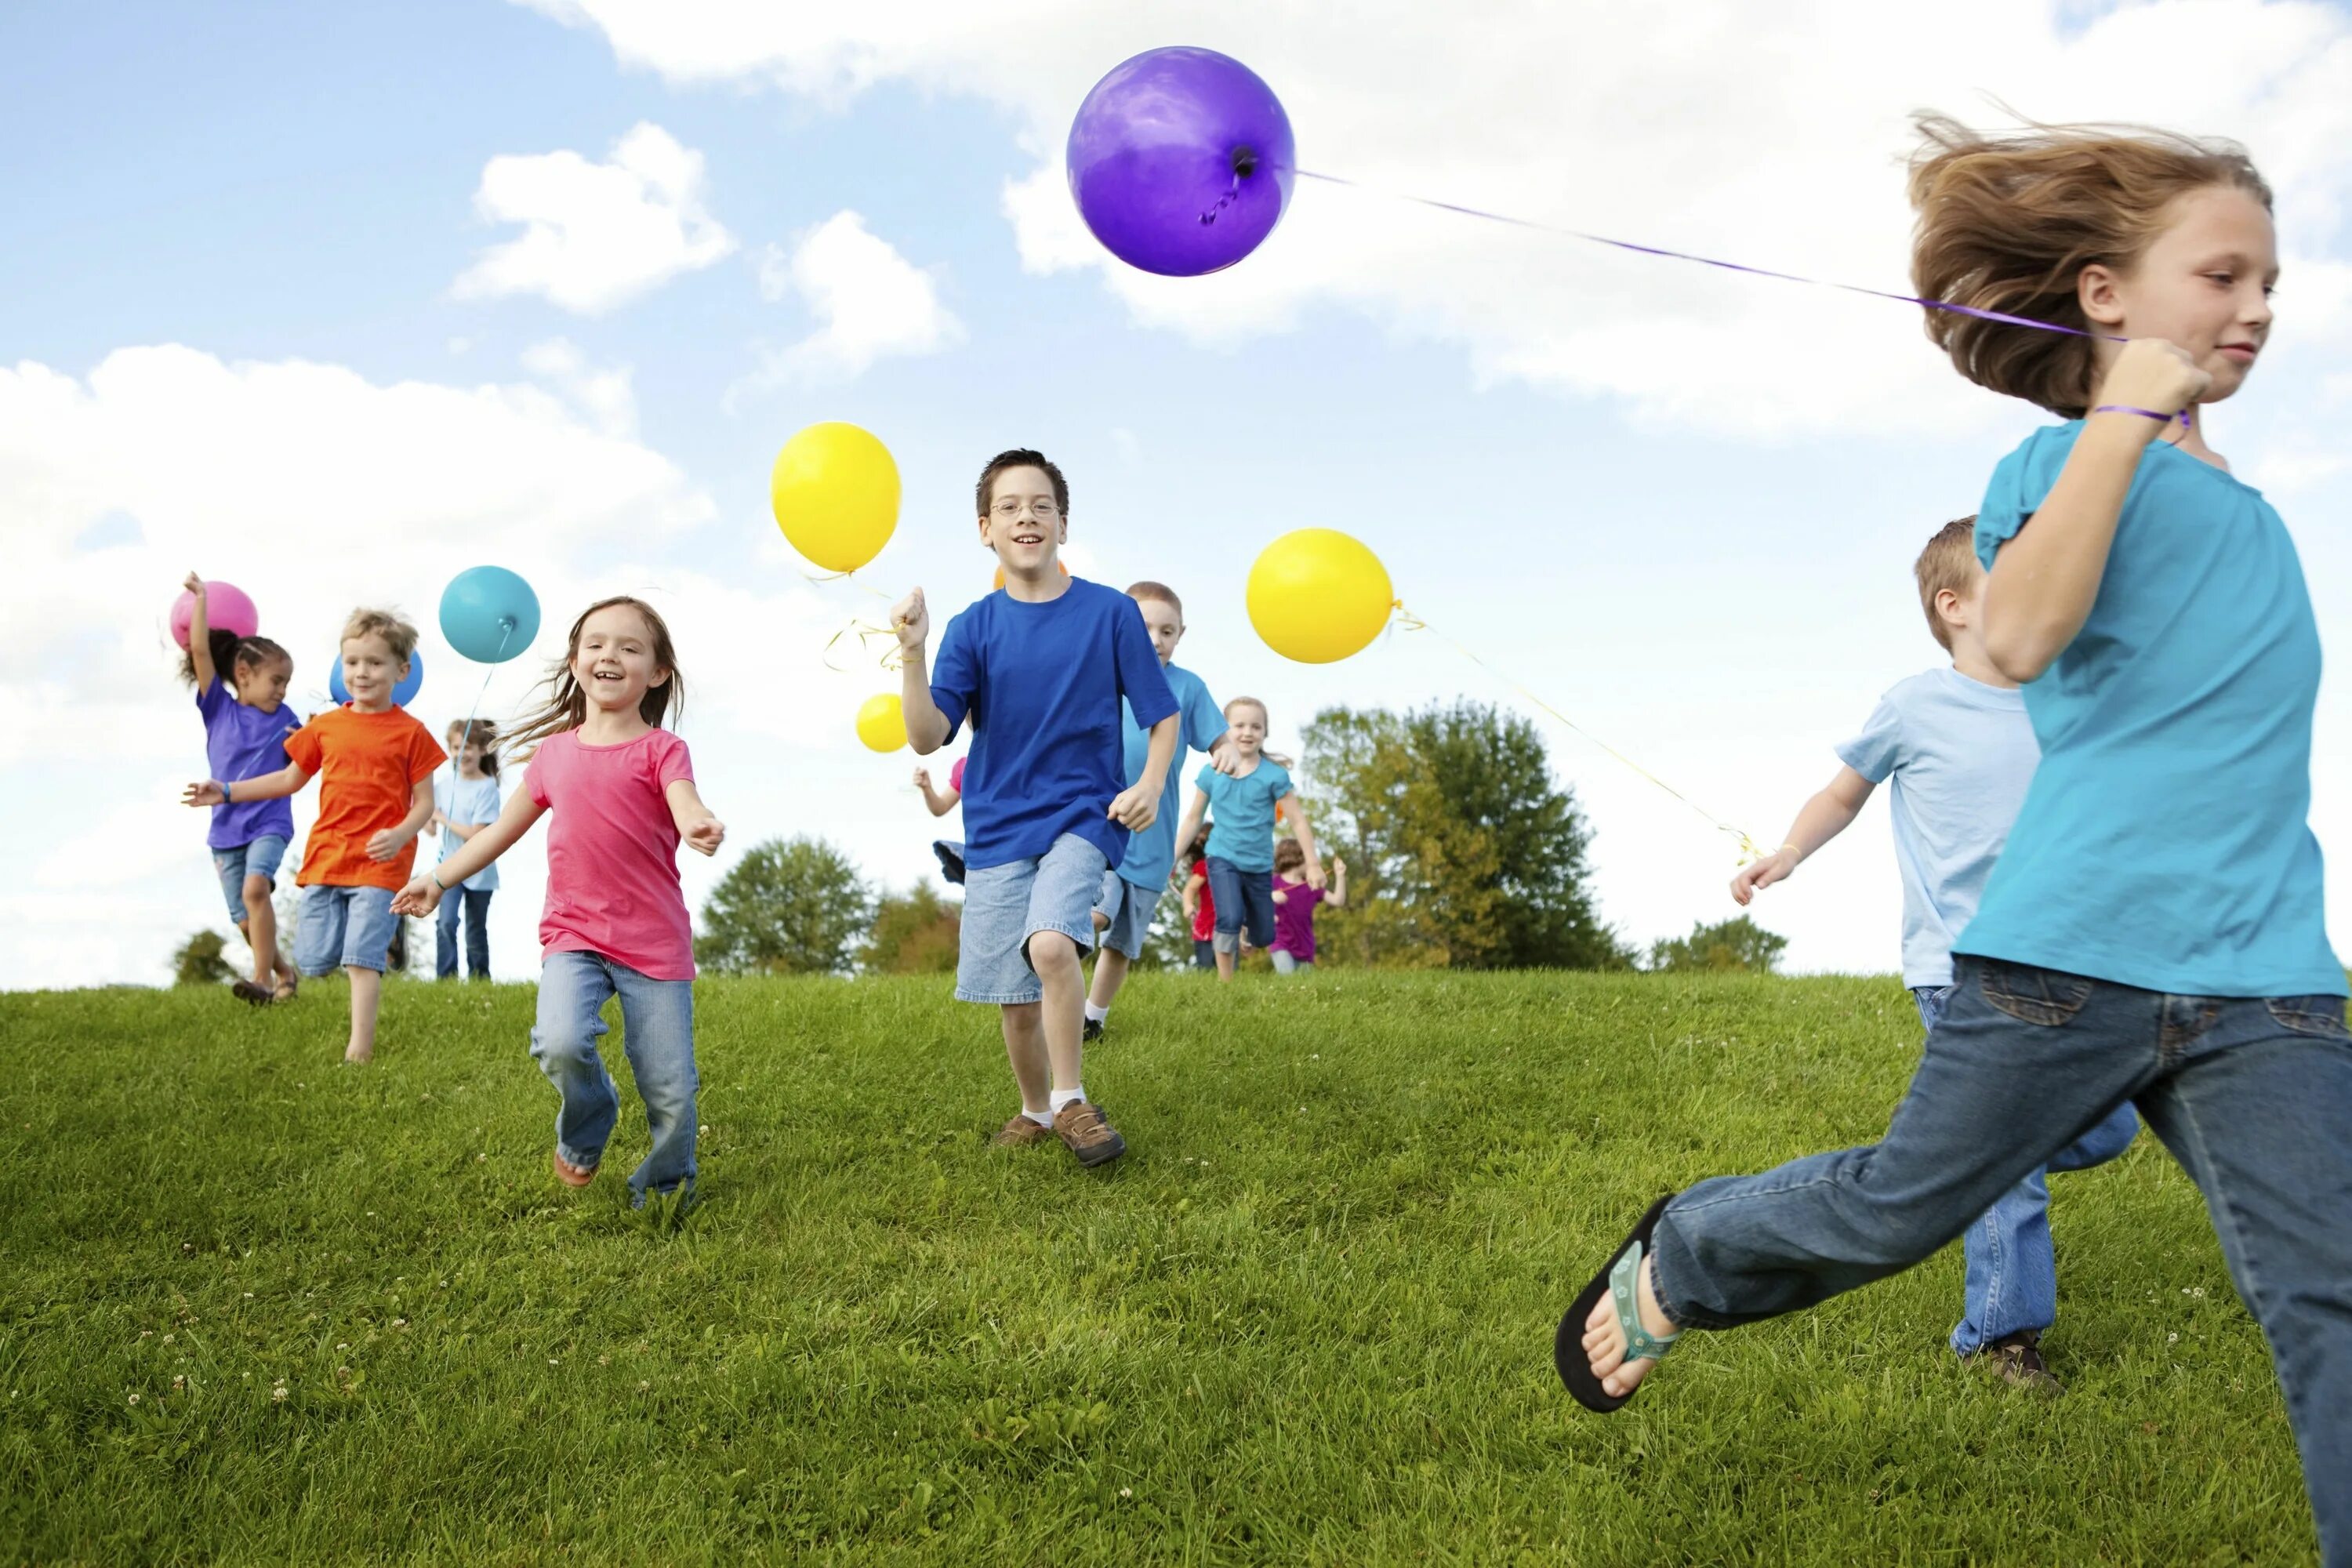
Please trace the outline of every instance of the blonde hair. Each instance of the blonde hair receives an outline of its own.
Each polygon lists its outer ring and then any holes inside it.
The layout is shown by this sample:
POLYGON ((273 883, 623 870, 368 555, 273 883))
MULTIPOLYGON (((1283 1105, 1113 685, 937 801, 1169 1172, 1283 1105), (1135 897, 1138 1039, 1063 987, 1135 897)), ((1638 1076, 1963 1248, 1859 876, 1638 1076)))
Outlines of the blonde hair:
POLYGON ((1139 602, 1155 600, 1166 603, 1175 609, 1181 622, 1184 615, 1181 601, 1174 591, 1164 584, 1150 580, 1142 580, 1131 584, 1126 591, 1128 596, 1139 602))
POLYGON ((1970 595, 1980 566, 1974 547, 1975 518, 1974 514, 1946 523, 1933 535, 1915 563, 1915 574, 1921 602, 1932 635, 1948 652, 1951 650, 1950 634, 1936 606, 1938 595, 1948 590, 1965 599, 1970 595))
POLYGON ((417 628, 395 612, 365 607, 352 610, 343 626, 339 641, 343 642, 367 636, 382 637, 396 659, 405 663, 411 658, 420 636, 417 628))
MULTIPOLYGON (((2081 308, 2077 287, 2083 268, 2095 264, 2128 272, 2164 227, 2169 204, 2190 192, 2219 186, 2244 190, 2271 208, 2273 193, 2243 150, 2234 143, 2131 126, 2031 126, 2000 136, 1979 132, 1940 115, 1918 116, 1921 141, 1910 162, 1909 197, 1916 213, 1911 271, 1915 291, 1924 298, 2044 321, 2085 335, 2095 331, 2081 308)), ((1969 381, 2072 418, 2084 414, 2095 375, 2095 337, 2043 331, 1945 310, 1927 311, 1926 332, 1969 381)))
POLYGON ((640 700, 639 712, 648 724, 660 728, 673 708, 682 710, 684 703, 683 679, 677 666, 674 647, 665 621, 651 605, 633 596, 616 595, 593 603, 575 621, 568 636, 565 656, 551 668, 544 685, 547 696, 539 708, 516 721, 502 736, 504 749, 515 756, 553 734, 580 728, 584 722, 588 700, 572 669, 586 621, 597 612, 614 606, 631 607, 645 620, 652 646, 650 650, 656 667, 667 674, 668 679, 648 688, 640 700))

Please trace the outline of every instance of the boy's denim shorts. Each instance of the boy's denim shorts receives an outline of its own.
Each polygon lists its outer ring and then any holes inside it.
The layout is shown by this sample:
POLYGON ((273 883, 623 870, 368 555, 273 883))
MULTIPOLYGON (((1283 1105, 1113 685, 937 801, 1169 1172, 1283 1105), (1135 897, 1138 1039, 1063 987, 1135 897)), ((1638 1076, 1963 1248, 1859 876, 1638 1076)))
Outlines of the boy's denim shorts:
POLYGON ((244 845, 212 850, 212 857, 233 923, 247 920, 242 885, 249 876, 259 876, 269 881, 272 889, 288 847, 286 838, 273 835, 256 838, 244 845))
POLYGON ((1057 837, 1045 855, 985 868, 967 867, 955 996, 961 1001, 994 1005, 1031 1004, 1042 999, 1042 987, 1027 956, 1028 939, 1042 931, 1055 931, 1069 938, 1085 956, 1096 944, 1090 917, 1102 891, 1108 860, 1102 849, 1074 834, 1057 837))
POLYGON ((1118 951, 1130 960, 1140 959, 1159 898, 1157 891, 1129 882, 1115 870, 1106 872, 1096 910, 1110 922, 1098 938, 1103 949, 1118 951))
POLYGON ((390 911, 394 890, 381 888, 314 885, 304 889, 294 947, 296 965, 303 975, 316 978, 341 966, 383 972, 397 918, 390 911))

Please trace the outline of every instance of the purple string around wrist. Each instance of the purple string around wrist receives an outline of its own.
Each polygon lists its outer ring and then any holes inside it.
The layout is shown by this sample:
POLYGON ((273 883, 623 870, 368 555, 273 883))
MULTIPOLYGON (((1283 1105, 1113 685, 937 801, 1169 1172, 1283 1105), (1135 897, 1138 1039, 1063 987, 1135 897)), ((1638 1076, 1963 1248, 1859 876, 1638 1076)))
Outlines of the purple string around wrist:
POLYGON ((2109 404, 2094 406, 2090 411, 2093 415, 2111 412, 2136 415, 2168 424, 2176 420, 2185 427, 2190 424, 2190 418, 2186 407, 2175 414, 2169 414, 2134 405, 2109 404))

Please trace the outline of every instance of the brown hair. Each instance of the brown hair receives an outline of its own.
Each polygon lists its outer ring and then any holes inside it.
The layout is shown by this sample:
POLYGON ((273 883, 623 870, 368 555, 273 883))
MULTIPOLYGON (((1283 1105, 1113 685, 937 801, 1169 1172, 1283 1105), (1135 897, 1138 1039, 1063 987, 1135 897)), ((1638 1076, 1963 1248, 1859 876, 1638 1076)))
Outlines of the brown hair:
POLYGON ((342 628, 338 643, 373 635, 383 637, 395 658, 404 664, 410 660, 419 637, 417 628, 395 612, 362 607, 352 611, 342 628))
POLYGON ((1975 515, 1971 515, 1946 523, 1933 535, 1915 563, 1915 574, 1921 602, 1932 636, 1948 652, 1951 648, 1950 635, 1937 608, 1937 595, 1948 590, 1967 598, 1980 566, 1974 547, 1975 515))
POLYGON ((1274 868, 1277 873, 1304 866, 1307 858, 1303 847, 1296 838, 1284 838, 1275 846, 1274 868))
POLYGON ((1156 600, 1167 603, 1175 609, 1181 621, 1183 614, 1182 605, 1177 594, 1164 584, 1150 580, 1142 580, 1130 584, 1126 591, 1127 596, 1139 601, 1156 600))
MULTIPOLYGON (((458 735, 460 748, 469 739, 482 746, 481 769, 486 775, 493 779, 499 778, 499 759, 496 748, 500 738, 496 724, 490 720, 475 718, 469 721, 451 721, 445 732, 445 742, 450 735, 458 735)), ((454 764, 457 752, 453 750, 450 754, 454 764)))
POLYGON ((569 631, 565 656, 551 670, 545 684, 548 697, 540 708, 519 721, 501 738, 511 753, 554 734, 581 728, 586 718, 587 699, 572 668, 586 621, 600 610, 626 605, 640 615, 649 631, 656 667, 667 673, 668 679, 648 688, 638 704, 641 716, 650 724, 659 728, 674 707, 681 711, 684 706, 683 678, 677 668, 671 637, 664 620, 649 604, 630 595, 616 595, 598 601, 583 612, 569 631))
POLYGON ((1048 477, 1057 509, 1066 518, 1069 508, 1067 485, 1062 471, 1042 454, 1033 449, 1014 448, 1001 452, 992 458, 982 469, 976 487, 976 515, 984 517, 990 514, 992 500, 992 485, 999 475, 1012 468, 1028 467, 1038 468, 1048 477))
MULTIPOLYGON (((1914 290, 1923 298, 2024 317, 2087 333, 2095 330, 2081 308, 2077 286, 2082 269, 2094 264, 2127 272, 2163 227, 2168 204, 2189 193, 2219 185, 2242 189, 2271 207, 2271 189, 2239 145, 2134 126, 2038 125, 1998 136, 1979 132, 1938 114, 1916 117, 1922 141, 1910 160, 1909 196, 1916 212, 1912 270, 1914 290)), ((1932 309, 1925 321, 1927 334, 1969 381, 2073 418, 2084 415, 2094 387, 2095 339, 2042 331, 1932 309)))

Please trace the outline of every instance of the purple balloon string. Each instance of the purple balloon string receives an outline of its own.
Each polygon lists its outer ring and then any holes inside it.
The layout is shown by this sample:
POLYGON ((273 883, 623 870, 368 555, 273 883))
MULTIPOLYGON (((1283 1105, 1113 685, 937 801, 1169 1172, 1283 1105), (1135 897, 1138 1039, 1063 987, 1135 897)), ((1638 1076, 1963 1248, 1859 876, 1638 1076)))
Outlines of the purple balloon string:
POLYGON ((1735 272, 1842 290, 1969 317, 2056 333, 2122 342, 2130 340, 2119 335, 2093 332, 2049 321, 1937 300, 1804 276, 1619 239, 1564 226, 1404 193, 1387 191, 1357 181, 1295 167, 1289 171, 1299 177, 1367 192, 1449 213, 1611 247, 1633 253, 1687 261, 1735 272))

